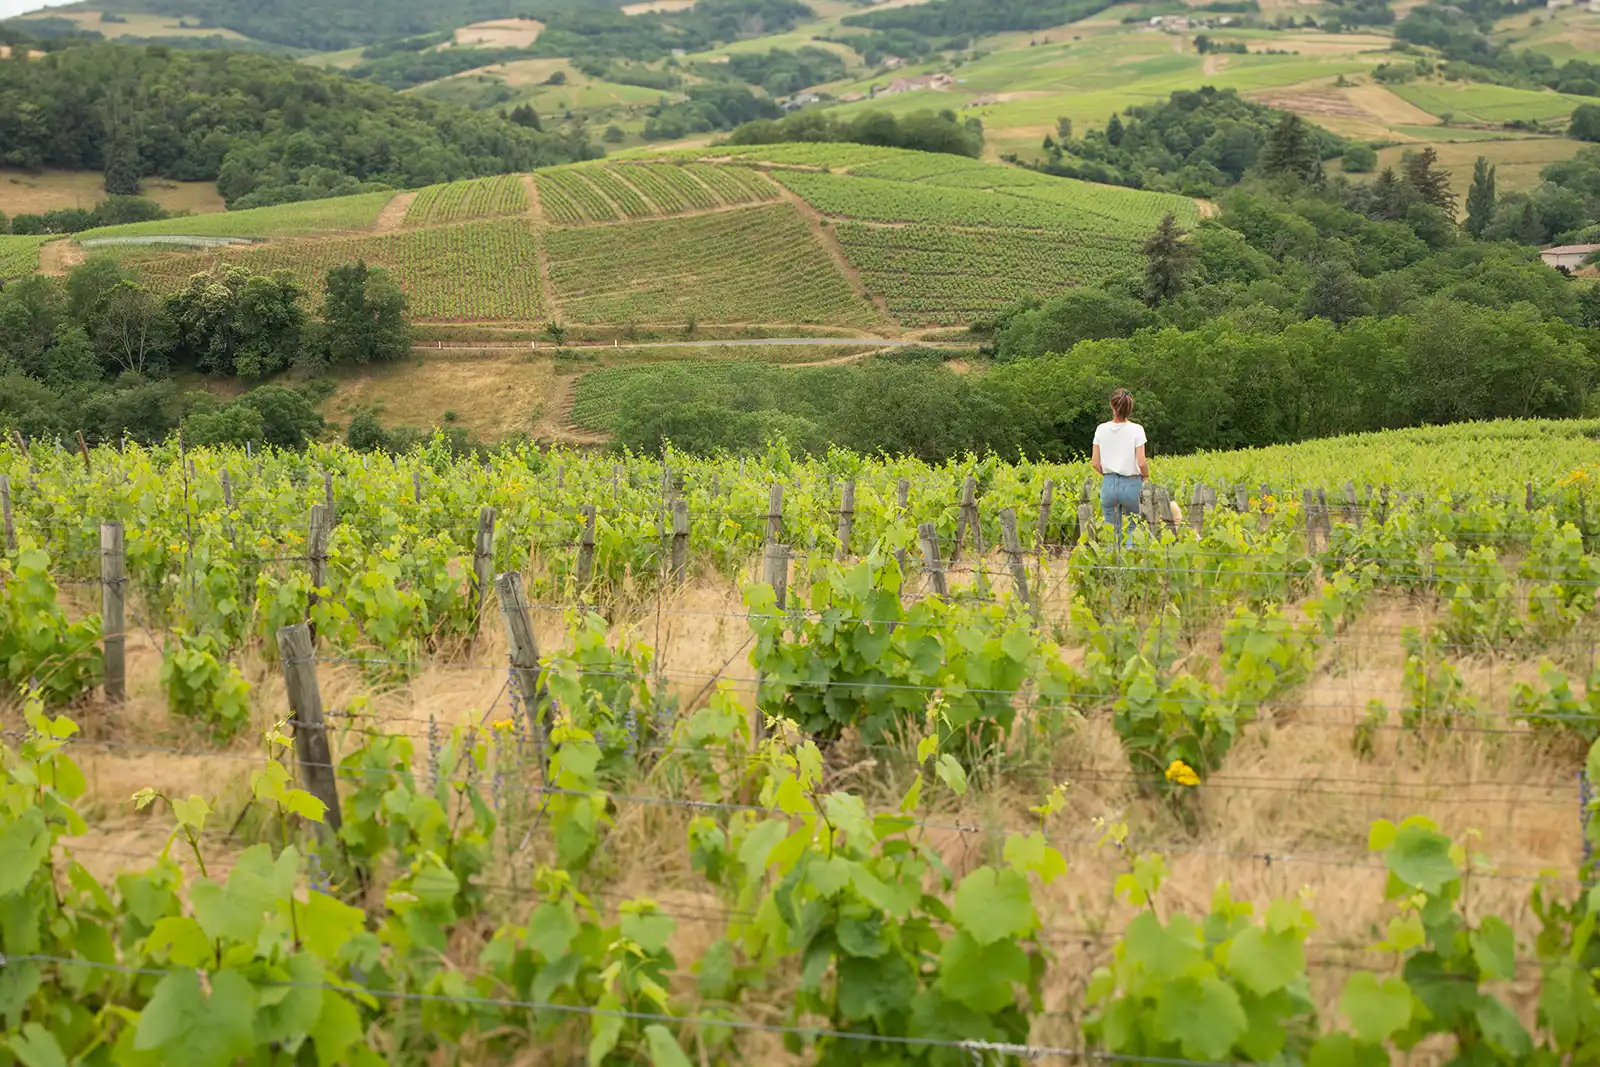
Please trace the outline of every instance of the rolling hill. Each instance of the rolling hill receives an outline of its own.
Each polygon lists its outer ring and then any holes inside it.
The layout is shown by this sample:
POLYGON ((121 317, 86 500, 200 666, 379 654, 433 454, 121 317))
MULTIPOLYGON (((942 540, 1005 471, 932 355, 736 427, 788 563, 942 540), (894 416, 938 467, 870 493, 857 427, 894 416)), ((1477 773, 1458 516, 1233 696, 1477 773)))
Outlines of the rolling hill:
POLYGON ((667 156, 580 164, 427 188, 415 193, 382 193, 88 231, 74 238, 80 252, 110 252, 135 265, 157 289, 175 290, 193 274, 231 263, 259 272, 288 269, 314 295, 328 266, 357 259, 389 267, 409 296, 413 314, 423 322, 534 324, 549 320, 612 327, 699 324, 819 325, 881 332, 969 323, 1029 293, 1050 294, 1140 266, 1139 244, 1167 213, 1188 227, 1199 218, 1194 200, 1086 183, 958 157, 860 146, 807 144, 682 151, 667 156), (181 237, 242 239, 237 245, 173 252, 171 242, 181 237))

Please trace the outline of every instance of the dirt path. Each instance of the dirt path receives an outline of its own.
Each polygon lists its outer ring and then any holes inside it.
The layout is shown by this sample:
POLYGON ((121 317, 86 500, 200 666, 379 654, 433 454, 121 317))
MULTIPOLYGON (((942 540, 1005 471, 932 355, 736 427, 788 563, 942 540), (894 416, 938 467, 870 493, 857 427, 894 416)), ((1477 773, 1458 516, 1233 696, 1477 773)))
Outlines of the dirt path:
POLYGON ((1219 215, 1219 208, 1217 204, 1209 200, 1201 198, 1195 198, 1194 200, 1200 218, 1211 218, 1219 215))
POLYGON ((547 394, 544 411, 534 428, 533 435, 536 441, 546 440, 578 445, 602 445, 610 442, 610 436, 585 430, 571 422, 571 412, 575 397, 576 382, 580 376, 559 376, 555 378, 551 391, 547 394))
POLYGON ((1208 77, 1218 75, 1226 65, 1227 61, 1226 57, 1215 54, 1208 54, 1203 61, 1203 74, 1208 77))
POLYGON ((64 276, 71 268, 83 263, 86 257, 82 247, 70 239, 63 239, 44 244, 39 248, 40 273, 53 276, 64 276))
POLYGON ((377 233, 389 233, 401 227, 412 204, 418 196, 416 191, 398 193, 381 211, 372 230, 377 233))
POLYGON ((543 223, 542 203, 534 176, 530 172, 521 176, 524 184, 529 207, 527 213, 528 218, 536 224, 543 223))
POLYGON ((855 293, 871 302, 885 322, 893 324, 898 322, 891 314, 883 297, 868 291, 857 268, 851 263, 841 247, 823 223, 823 216, 801 197, 785 186, 780 186, 783 198, 795 206, 806 222, 814 237, 828 253, 855 293))

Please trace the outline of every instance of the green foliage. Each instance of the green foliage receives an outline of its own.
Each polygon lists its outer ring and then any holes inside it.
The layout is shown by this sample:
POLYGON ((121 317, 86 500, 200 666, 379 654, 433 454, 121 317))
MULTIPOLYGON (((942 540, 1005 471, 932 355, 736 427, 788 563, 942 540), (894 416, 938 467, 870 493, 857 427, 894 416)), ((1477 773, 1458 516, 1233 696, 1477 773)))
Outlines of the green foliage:
POLYGON ((902 574, 894 558, 875 551, 857 564, 824 566, 817 571, 804 601, 807 615, 787 617, 778 609, 770 586, 752 586, 745 596, 756 641, 750 660, 765 679, 759 701, 767 714, 794 720, 812 737, 831 742, 852 726, 868 744, 889 743, 920 731, 927 720, 966 760, 982 759, 1009 734, 1017 712, 1016 701, 1027 686, 1036 729, 1048 730, 1077 683, 1075 674, 1061 661, 1058 648, 1038 637, 1028 614, 1017 605, 961 604, 926 597, 907 606, 900 597, 902 574), (942 698, 936 707, 929 707, 928 693, 937 690, 942 698))
POLYGON ((215 637, 207 633, 189 634, 180 630, 165 650, 159 680, 168 695, 169 708, 173 714, 205 724, 219 740, 227 740, 249 723, 251 687, 237 667, 226 660, 226 650, 215 637))
POLYGON ((56 586, 51 576, 51 556, 30 541, 22 538, 17 554, 0 559, 0 671, 8 688, 14 690, 31 689, 52 704, 69 702, 99 683, 102 668, 99 617, 92 616, 72 623, 58 601, 56 586))
POLYGON ((185 287, 167 299, 167 310, 175 331, 175 361, 202 371, 251 378, 265 378, 300 360, 308 319, 299 302, 303 292, 290 275, 280 273, 272 277, 253 275, 241 267, 228 265, 215 274, 193 276, 185 287))
POLYGON ((869 110, 849 118, 839 118, 824 112, 806 112, 779 119, 769 118, 739 126, 727 140, 734 145, 759 145, 793 143, 853 143, 970 157, 975 159, 981 155, 984 139, 981 124, 958 121, 952 112, 919 111, 898 117, 890 113, 869 110))
POLYGON ((391 362, 407 357, 411 350, 411 334, 405 318, 407 301, 404 293, 383 268, 369 268, 363 261, 332 268, 327 275, 320 315, 328 358, 334 364, 352 363, 391 362))

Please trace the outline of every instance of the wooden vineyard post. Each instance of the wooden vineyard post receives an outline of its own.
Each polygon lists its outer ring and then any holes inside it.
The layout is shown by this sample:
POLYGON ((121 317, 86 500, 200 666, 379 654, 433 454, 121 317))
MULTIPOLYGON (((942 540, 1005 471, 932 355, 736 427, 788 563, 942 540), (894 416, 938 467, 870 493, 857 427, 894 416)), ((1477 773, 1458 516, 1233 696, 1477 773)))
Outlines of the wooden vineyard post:
MULTIPOLYGON (((311 507, 307 543, 307 557, 311 587, 308 599, 308 616, 319 600, 319 591, 325 584, 328 542, 330 531, 326 506, 318 504, 311 507)), ((314 622, 309 632, 313 642, 316 635, 314 622)))
POLYGON ((1247 487, 1242 484, 1234 486, 1234 499, 1235 509, 1238 513, 1243 514, 1249 512, 1249 492, 1247 487))
POLYGON ((923 556, 924 566, 929 574, 935 596, 942 598, 948 598, 948 585, 945 571, 940 555, 937 527, 930 522, 919 525, 918 530, 923 556))
POLYGON ((221 474, 221 487, 225 506, 231 510, 234 506, 231 479, 229 471, 224 469, 221 474))
POLYGON ((974 553, 981 558, 986 550, 982 534, 978 508, 976 501, 976 481, 972 475, 968 475, 964 483, 960 500, 960 509, 955 540, 951 551, 950 562, 954 563, 959 558, 964 532, 971 533, 974 553))
POLYGON ((1328 504, 1326 490, 1319 487, 1316 492, 1318 525, 1322 536, 1322 543, 1325 549, 1331 539, 1332 529, 1332 512, 1328 504))
POLYGON ((473 600, 472 609, 474 634, 479 629, 488 598, 489 589, 493 580, 495 526, 497 514, 493 506, 484 506, 481 510, 475 538, 473 560, 473 600))
POLYGON ((91 460, 89 450, 84 436, 81 430, 76 432, 76 437, 79 448, 84 464, 86 473, 92 471, 91 460))
POLYGON ((423 499, 422 478, 420 471, 414 471, 412 476, 413 498, 414 504, 421 505, 423 499))
POLYGON ((520 574, 512 571, 500 575, 494 580, 508 641, 511 677, 514 693, 526 718, 542 774, 549 772, 546 757, 546 731, 540 706, 539 677, 539 647, 532 627, 529 606, 523 588, 520 574))
POLYGON ((1345 502, 1344 516, 1347 523, 1359 529, 1362 524, 1362 510, 1359 504, 1354 482, 1347 481, 1344 486, 1345 502))
POLYGON ((326 471, 323 473, 324 505, 326 509, 326 523, 330 529, 337 525, 337 515, 334 496, 334 480, 332 472, 326 471))
POLYGON ((1036 531, 1036 544, 1041 564, 1044 558, 1052 516, 1055 487, 1054 480, 1047 479, 1044 483, 1041 494, 1036 531))
POLYGON ((1014 509, 1007 508, 1001 510, 998 517, 1001 527, 1003 549, 1008 558, 1014 589, 1018 597, 1026 606, 1033 607, 1029 592, 1024 558, 1017 527, 1017 519, 1014 509))
POLYGON ((1198 538, 1204 538, 1206 509, 1215 506, 1216 493, 1212 488, 1202 483, 1196 485, 1191 498, 1189 523, 1198 538))
POLYGON ((1155 517, 1157 523, 1176 533, 1177 524, 1173 514, 1172 505, 1173 501, 1171 493, 1166 487, 1156 486, 1153 491, 1155 517))
POLYGON ((837 533, 838 545, 835 558, 842 561, 849 559, 855 509, 856 482, 853 478, 844 482, 841 492, 841 500, 837 533))
MULTIPOLYGON (((790 556, 790 545, 769 541, 765 547, 763 557, 763 581, 774 590, 776 609, 781 612, 787 609, 787 586, 790 556)), ((758 744, 767 737, 766 718, 760 707, 761 691, 765 685, 765 673, 758 673, 753 736, 758 744)))
POLYGON ((1077 516, 1080 539, 1085 534, 1092 534, 1095 527, 1095 508, 1089 501, 1080 501, 1077 507, 1077 516))
POLYGON ((1305 536, 1307 551, 1314 555, 1318 552, 1317 537, 1320 529, 1316 513, 1316 499, 1314 490, 1306 487, 1302 492, 1302 517, 1305 529, 1305 536))
POLYGON ((682 582, 686 576, 688 568, 688 553, 690 525, 687 503, 682 497, 673 499, 672 507, 671 577, 674 582, 682 582))
POLYGON ((105 697, 108 702, 121 703, 126 697, 125 573, 124 527, 118 520, 101 525, 102 630, 105 697))
POLYGON ((588 589, 592 576, 597 524, 595 505, 584 505, 581 511, 584 520, 579 542, 577 561, 577 591, 580 596, 588 589))
POLYGON ((17 541, 15 529, 10 480, 8 475, 0 474, 0 526, 3 526, 4 547, 6 551, 14 552, 17 548, 17 541))
POLYGON ((1157 528, 1158 518, 1156 511, 1155 489, 1152 483, 1147 480, 1141 485, 1140 498, 1140 513, 1148 527, 1154 532, 1157 528))
POLYGON ((301 780, 308 791, 326 806, 323 834, 336 834, 343 824, 337 788, 337 779, 331 753, 315 666, 312 635, 308 624, 303 622, 280 628, 277 634, 278 647, 284 673, 288 698, 293 715, 291 720, 301 780))
POLYGON ((909 508, 909 502, 910 480, 907 478, 902 478, 898 480, 897 491, 897 505, 900 511, 905 513, 909 508))
POLYGON ((770 543, 778 542, 781 538, 783 525, 783 489, 781 484, 773 482, 769 490, 769 506, 767 518, 766 541, 770 543))

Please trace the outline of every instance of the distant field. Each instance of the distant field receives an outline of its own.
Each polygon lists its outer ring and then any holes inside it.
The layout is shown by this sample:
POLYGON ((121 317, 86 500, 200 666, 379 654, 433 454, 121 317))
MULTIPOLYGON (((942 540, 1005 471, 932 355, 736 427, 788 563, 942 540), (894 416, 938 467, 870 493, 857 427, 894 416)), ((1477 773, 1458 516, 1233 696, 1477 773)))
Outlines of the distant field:
POLYGON ((115 11, 123 21, 113 22, 102 21, 102 11, 48 9, 20 17, 20 22, 32 18, 63 18, 75 22, 82 30, 96 32, 109 39, 128 36, 143 37, 220 37, 238 40, 249 39, 236 31, 216 27, 184 26, 179 18, 169 16, 115 11))
POLYGON ((521 175, 503 175, 495 177, 463 181, 428 187, 420 190, 407 211, 403 221, 409 226, 431 225, 475 219, 524 214, 529 206, 525 181, 521 175))
POLYGON ((868 327, 883 321, 872 305, 853 291, 844 275, 792 205, 778 204, 679 219, 652 220, 621 225, 552 230, 546 235, 550 275, 562 316, 573 323, 652 324, 689 322, 805 323, 868 327))
POLYGON ((325 273, 331 267, 360 260, 389 269, 409 298, 411 312, 417 319, 448 322, 541 322, 547 315, 540 287, 536 237, 526 221, 507 219, 370 236, 308 241, 283 241, 241 250, 155 257, 138 264, 142 275, 164 291, 178 289, 191 275, 230 262, 261 274, 286 269, 295 275, 314 300, 319 300, 325 273))
MULTIPOLYGON (((102 173, 95 171, 71 171, 49 170, 33 172, 10 168, 0 168, 0 211, 8 215, 35 213, 64 208, 91 208, 105 197, 102 173)), ((226 207, 212 182, 178 182, 157 178, 147 178, 143 184, 142 195, 157 202, 170 211, 203 214, 222 211, 226 207)))
MULTIPOLYGON (((1550 163, 1569 158, 1584 146, 1581 142, 1560 138, 1532 138, 1520 140, 1433 144, 1441 166, 1452 172, 1451 188, 1463 197, 1470 186, 1475 159, 1481 155, 1497 167, 1496 182, 1498 192, 1519 191, 1531 188, 1540 181, 1539 172, 1550 163)), ((1386 148, 1379 152, 1379 167, 1398 166, 1404 151, 1416 151, 1421 145, 1386 148)))
POLYGON ((1581 97, 1567 96, 1549 91, 1537 91, 1474 83, 1440 84, 1419 82, 1395 86, 1391 90, 1401 98, 1436 116, 1451 115, 1458 121, 1498 124, 1516 119, 1544 122, 1566 119, 1575 107, 1589 101, 1581 97))
POLYGON ((544 23, 531 19, 505 18, 475 23, 455 30, 454 39, 456 45, 466 47, 511 48, 527 48, 537 41, 544 28, 544 23))
POLYGON ((194 218, 136 223, 85 231, 80 237, 126 236, 172 234, 202 236, 277 237, 304 236, 331 232, 371 230, 384 207, 397 193, 381 192, 208 215, 194 218))

